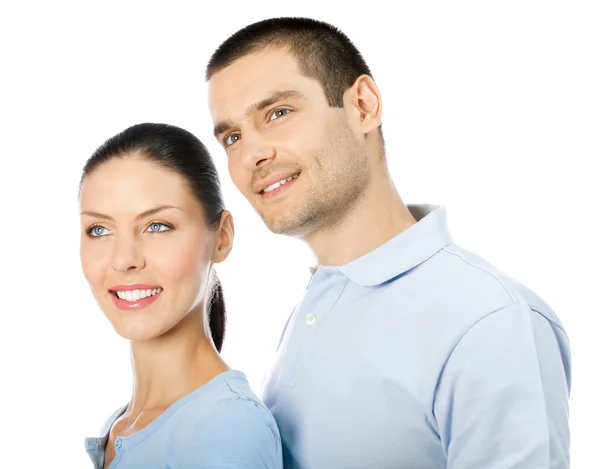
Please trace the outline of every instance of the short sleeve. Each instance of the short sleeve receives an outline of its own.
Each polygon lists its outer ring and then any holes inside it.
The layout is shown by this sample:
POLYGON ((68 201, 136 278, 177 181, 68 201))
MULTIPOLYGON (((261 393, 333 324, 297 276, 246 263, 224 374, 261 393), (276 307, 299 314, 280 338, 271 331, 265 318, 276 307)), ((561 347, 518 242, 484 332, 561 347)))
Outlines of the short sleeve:
POLYGON ((176 463, 174 467, 181 469, 283 469, 281 442, 280 435, 274 419, 267 409, 244 397, 233 397, 218 402, 197 421, 187 426, 173 443, 176 448, 175 455, 176 463))
POLYGON ((516 469, 565 469, 569 467, 568 393, 568 365, 561 357, 560 341, 549 322, 539 314, 531 311, 527 305, 515 304, 490 314, 472 326, 452 351, 442 372, 436 392, 434 410, 443 446, 447 455, 449 469, 498 469, 510 467, 516 469))

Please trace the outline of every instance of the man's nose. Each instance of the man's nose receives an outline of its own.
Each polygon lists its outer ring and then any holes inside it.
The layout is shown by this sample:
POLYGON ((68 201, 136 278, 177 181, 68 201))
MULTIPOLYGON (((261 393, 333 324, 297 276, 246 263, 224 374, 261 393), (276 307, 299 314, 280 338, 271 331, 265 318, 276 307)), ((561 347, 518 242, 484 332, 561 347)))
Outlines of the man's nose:
POLYGON ((245 135, 240 142, 242 145, 242 163, 247 170, 254 171, 259 168, 270 163, 276 157, 276 151, 273 145, 272 145, 264 139, 257 135, 245 135))

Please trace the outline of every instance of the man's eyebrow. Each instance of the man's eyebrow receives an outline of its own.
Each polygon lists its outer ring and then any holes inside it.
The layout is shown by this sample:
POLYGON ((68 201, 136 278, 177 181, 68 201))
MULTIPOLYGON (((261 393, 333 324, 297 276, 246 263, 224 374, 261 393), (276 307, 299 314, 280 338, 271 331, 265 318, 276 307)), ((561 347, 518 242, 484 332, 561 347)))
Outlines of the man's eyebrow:
POLYGON ((229 120, 224 120, 216 124, 213 131, 213 135, 218 139, 219 136, 224 133, 235 127, 235 125, 233 121, 229 120))
MULTIPOLYGON (((169 209, 176 209, 181 210, 180 208, 175 206, 169 205, 161 205, 145 211, 136 216, 136 220, 140 220, 147 217, 154 215, 162 211, 169 209)), ((86 215, 95 218, 103 219, 111 221, 114 221, 114 218, 108 215, 93 211, 83 211, 80 215, 86 215)))
POLYGON ((255 103, 249 106, 246 112, 246 116, 254 112, 259 112, 272 105, 279 101, 290 99, 297 99, 305 97, 299 92, 294 90, 287 90, 285 91, 279 91, 275 92, 266 98, 255 103))
MULTIPOLYGON (((273 93, 269 96, 259 101, 252 104, 246 109, 245 114, 247 116, 253 113, 261 111, 277 102, 288 99, 299 99, 304 97, 303 94, 295 90, 286 90, 284 91, 278 91, 273 93)), ((217 123, 214 128, 213 133, 216 139, 220 135, 230 130, 236 126, 232 120, 225 120, 217 123)))

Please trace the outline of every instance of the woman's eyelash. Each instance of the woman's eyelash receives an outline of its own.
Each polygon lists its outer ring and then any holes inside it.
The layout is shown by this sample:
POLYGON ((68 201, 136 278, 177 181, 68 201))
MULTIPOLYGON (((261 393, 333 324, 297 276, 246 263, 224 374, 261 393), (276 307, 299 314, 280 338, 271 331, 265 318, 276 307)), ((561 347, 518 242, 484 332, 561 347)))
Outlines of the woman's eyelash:
POLYGON ((101 234, 99 235, 94 236, 93 231, 94 229, 99 228, 103 228, 101 229, 106 230, 108 229, 103 226, 98 224, 93 224, 95 225, 91 225, 86 231, 86 234, 90 237, 97 238, 102 236, 101 234))
MULTIPOLYGON (((174 229, 173 225, 168 223, 160 222, 150 222, 146 227, 143 232, 156 233, 161 233, 170 231, 174 229), (158 226, 158 229, 154 230, 149 229, 154 226, 158 226), (160 229, 160 227, 164 227, 168 229, 160 229)), ((105 227, 98 224, 94 224, 89 227, 86 231, 87 236, 91 238, 98 238, 106 236, 102 233, 98 233, 94 234, 94 229, 100 228, 103 230, 110 231, 105 227)))
POLYGON ((169 229, 166 230, 154 231, 149 231, 151 233, 159 233, 173 230, 174 228, 173 226, 167 223, 161 222, 153 222, 149 224, 148 224, 147 228, 144 230, 148 232, 149 228, 156 225, 163 226, 169 229))

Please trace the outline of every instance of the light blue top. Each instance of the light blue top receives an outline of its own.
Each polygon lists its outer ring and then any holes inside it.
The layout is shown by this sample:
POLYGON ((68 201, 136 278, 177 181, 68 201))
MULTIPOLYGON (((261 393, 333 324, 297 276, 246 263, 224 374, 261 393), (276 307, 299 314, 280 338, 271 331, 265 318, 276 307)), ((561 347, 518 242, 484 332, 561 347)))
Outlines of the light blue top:
MULTIPOLYGON (((280 435, 273 417, 252 391, 243 372, 232 370, 223 373, 172 405, 154 421, 140 431, 128 437, 120 437, 115 440, 116 456, 109 469, 234 469, 279 469, 283 468, 280 435)), ((112 424, 126 411, 127 404, 111 416, 103 427, 99 438, 85 438, 86 449, 93 463, 94 469, 102 469, 104 462, 104 451, 112 424)))
POLYGON ((506 469, 561 469, 569 467, 570 438, 568 420, 571 369, 569 343, 558 317, 541 298, 479 257, 452 243, 443 206, 410 206, 419 222, 369 254, 341 267, 319 267, 284 330, 275 363, 265 382, 263 400, 276 418, 282 436, 285 469, 506 469))

